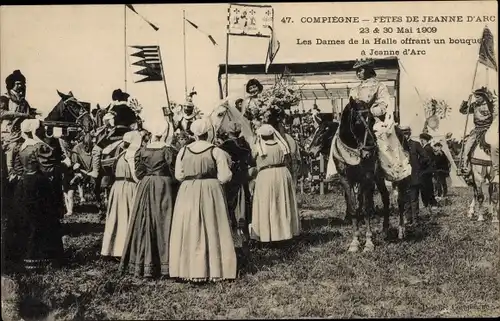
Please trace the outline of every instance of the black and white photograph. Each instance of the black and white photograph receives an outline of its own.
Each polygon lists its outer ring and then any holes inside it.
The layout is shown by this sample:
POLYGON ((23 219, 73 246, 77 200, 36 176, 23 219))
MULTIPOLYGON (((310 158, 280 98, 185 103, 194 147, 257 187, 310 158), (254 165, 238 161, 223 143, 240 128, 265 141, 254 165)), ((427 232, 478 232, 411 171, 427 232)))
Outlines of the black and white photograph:
POLYGON ((500 316, 499 109, 498 103, 498 3, 491 1, 397 1, 230 3, 177 3, 0 5, 1 228, 1 294, 2 321, 103 320, 135 320, 423 318, 492 318, 500 316))

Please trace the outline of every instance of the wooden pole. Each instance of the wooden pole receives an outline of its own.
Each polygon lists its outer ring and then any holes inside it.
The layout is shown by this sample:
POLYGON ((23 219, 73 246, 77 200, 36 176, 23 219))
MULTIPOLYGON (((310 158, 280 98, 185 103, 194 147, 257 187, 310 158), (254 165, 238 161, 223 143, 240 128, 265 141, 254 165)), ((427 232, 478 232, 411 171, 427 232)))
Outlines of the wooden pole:
POLYGON ((229 31, 228 29, 226 36, 226 50, 225 69, 225 98, 229 97, 228 96, 228 71, 229 53, 229 48, 230 36, 229 31))
POLYGON ((127 71, 128 67, 127 60, 128 62, 127 43, 127 21, 126 16, 127 18, 127 9, 126 5, 123 6, 124 10, 124 76, 125 92, 127 92, 127 71))
MULTIPOLYGON (((469 107, 472 96, 472 94, 468 97, 467 106, 466 121, 465 125, 460 154, 459 166, 458 171, 459 169, 459 172, 463 165, 463 156, 465 144, 465 140, 464 139, 466 135, 469 119, 470 114, 469 111, 469 107)), ((479 60, 477 60, 475 68, 475 70, 472 83, 472 87, 471 92, 474 90, 474 86, 478 68, 479 60)))
POLYGON ((184 76, 185 86, 185 95, 186 97, 188 93, 187 90, 187 67, 187 63, 186 44, 186 34, 185 29, 186 31, 186 25, 185 10, 183 10, 183 38, 184 56, 184 72, 185 78, 184 76))
POLYGON ((167 107, 170 108, 170 104, 168 91, 165 74, 164 71, 164 67, 163 65, 161 51, 160 46, 158 46, 158 50, 160 58, 160 65, 162 73, 162 75, 164 86, 165 91, 166 95, 167 103, 167 107))

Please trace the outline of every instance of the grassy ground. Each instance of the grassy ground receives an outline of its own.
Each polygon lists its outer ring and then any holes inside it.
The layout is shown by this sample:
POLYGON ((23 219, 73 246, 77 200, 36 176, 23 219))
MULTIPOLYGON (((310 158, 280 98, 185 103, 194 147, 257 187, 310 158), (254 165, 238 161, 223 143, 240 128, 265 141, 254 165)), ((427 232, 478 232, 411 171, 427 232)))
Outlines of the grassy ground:
MULTIPOLYGON (((471 196, 468 190, 451 190, 451 204, 444 206, 444 215, 426 216, 419 225, 410 230, 406 241, 385 240, 378 233, 375 238, 376 251, 366 254, 346 253, 351 234, 351 227, 343 225, 344 201, 340 195, 309 195, 302 197, 303 234, 295 245, 285 249, 253 249, 252 253, 256 271, 244 275, 234 282, 203 285, 181 284, 166 279, 147 281, 117 274, 118 262, 103 262, 99 257, 103 226, 95 213, 85 213, 66 220, 68 233, 64 241, 72 265, 66 268, 41 275, 20 278, 20 293, 34 295, 52 306, 57 320, 154 319, 299 318, 314 317, 329 318, 372 317, 488 317, 500 315, 500 295, 498 226, 493 226, 490 220, 482 223, 469 221, 465 217, 466 205, 471 196)), ((390 222, 396 227, 396 216, 390 222)))

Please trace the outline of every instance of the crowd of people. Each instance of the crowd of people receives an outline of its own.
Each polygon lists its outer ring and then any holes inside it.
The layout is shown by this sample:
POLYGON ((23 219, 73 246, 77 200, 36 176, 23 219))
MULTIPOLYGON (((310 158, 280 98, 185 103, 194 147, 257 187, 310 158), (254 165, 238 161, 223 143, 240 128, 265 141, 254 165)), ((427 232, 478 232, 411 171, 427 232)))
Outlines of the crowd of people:
MULTIPOLYGON (((95 123, 103 125, 91 132, 77 136, 70 149, 64 149, 47 136, 40 120, 31 117, 35 112, 25 100, 26 80, 18 70, 6 79, 8 94, 1 99, 2 116, 13 114, 8 123, 8 140, 2 142, 2 201, 2 229, 2 248, 5 259, 13 267, 34 271, 64 264, 61 217, 74 215, 74 200, 77 190, 81 201, 85 202, 84 184, 90 183, 91 193, 99 203, 103 188, 110 187, 105 204, 105 227, 100 255, 120 262, 119 271, 141 277, 167 277, 194 282, 202 282, 236 278, 238 271, 248 263, 251 244, 285 244, 300 234, 301 227, 296 193, 297 171, 289 136, 310 137, 322 121, 317 107, 306 113, 292 112, 280 128, 264 123, 254 130, 256 141, 248 142, 242 134, 241 123, 230 121, 217 141, 208 139, 213 126, 209 118, 197 116, 191 96, 182 108, 182 118, 174 120, 170 108, 164 109, 165 123, 147 131, 139 115, 141 107, 126 93, 116 89, 112 96, 113 103, 106 108, 92 111, 95 123), (101 160, 106 147, 117 142, 122 150, 113 161, 111 174, 103 175, 101 160)), ((384 101, 384 90, 377 89, 381 96, 372 107, 376 122, 378 146, 385 172, 394 181, 411 175, 411 221, 419 215, 419 198, 432 213, 438 208, 440 198, 446 197, 450 164, 439 142, 433 144, 431 134, 421 133, 419 142, 411 139, 411 130, 407 127, 399 127, 406 138, 394 148, 394 137, 385 139, 378 132, 394 131, 392 112, 384 101)), ((247 86, 248 98, 235 101, 235 108, 243 114, 262 90, 262 85, 253 79, 247 86)), ((363 87, 380 86, 369 74, 357 90, 351 93, 358 99, 364 99, 363 87)), ((367 64, 358 66, 358 73, 366 75, 370 68, 367 64)))

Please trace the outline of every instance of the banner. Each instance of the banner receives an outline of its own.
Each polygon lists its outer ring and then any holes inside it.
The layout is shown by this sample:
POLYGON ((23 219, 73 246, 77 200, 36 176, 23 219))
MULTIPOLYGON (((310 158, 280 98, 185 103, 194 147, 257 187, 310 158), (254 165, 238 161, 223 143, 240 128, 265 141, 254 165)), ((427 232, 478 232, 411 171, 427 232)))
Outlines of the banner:
POLYGON ((238 5, 230 4, 228 12, 228 33, 231 35, 254 36, 261 37, 271 37, 273 25, 274 11, 271 6, 249 5, 238 5))

